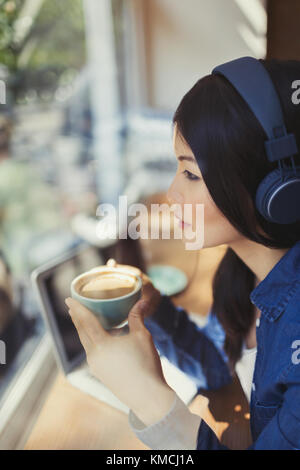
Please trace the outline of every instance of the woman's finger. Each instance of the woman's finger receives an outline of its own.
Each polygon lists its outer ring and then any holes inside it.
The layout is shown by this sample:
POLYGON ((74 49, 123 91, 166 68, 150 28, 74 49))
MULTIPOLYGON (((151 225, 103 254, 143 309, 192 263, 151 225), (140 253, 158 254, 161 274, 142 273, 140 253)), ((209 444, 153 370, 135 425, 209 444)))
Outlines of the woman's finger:
POLYGON ((148 331, 145 326, 144 323, 144 315, 146 311, 149 306, 149 302, 144 300, 139 300, 132 308, 129 313, 128 318, 128 323, 130 332, 139 331, 144 331, 144 330, 148 331))
POLYGON ((80 341, 86 352, 90 351, 92 345, 90 340, 88 336, 86 335, 85 330, 82 326, 78 320, 79 319, 74 316, 72 316, 72 312, 71 309, 68 309, 68 312, 75 327, 77 331, 80 341))
POLYGON ((77 325, 79 330, 78 333, 88 336, 90 342, 95 342, 99 343, 103 341, 109 337, 108 333, 105 330, 99 322, 93 313, 80 303, 76 300, 69 297, 65 301, 70 310, 71 317, 77 325))

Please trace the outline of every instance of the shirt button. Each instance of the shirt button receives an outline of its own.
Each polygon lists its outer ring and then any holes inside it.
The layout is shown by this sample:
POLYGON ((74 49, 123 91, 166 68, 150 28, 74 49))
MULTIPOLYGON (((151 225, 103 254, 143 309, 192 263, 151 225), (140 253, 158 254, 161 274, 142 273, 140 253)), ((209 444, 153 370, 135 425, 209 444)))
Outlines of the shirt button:
POLYGON ((260 325, 260 318, 257 318, 256 321, 256 327, 258 328, 260 325))

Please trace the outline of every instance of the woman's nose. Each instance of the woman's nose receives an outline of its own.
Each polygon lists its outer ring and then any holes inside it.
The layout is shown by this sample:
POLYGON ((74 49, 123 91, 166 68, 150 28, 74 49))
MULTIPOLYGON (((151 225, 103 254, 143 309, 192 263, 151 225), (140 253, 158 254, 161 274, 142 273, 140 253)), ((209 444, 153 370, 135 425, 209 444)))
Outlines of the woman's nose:
POLYGON ((183 203, 183 198, 181 194, 174 188, 173 183, 168 190, 167 193, 167 199, 170 205, 171 204, 178 204, 183 203))

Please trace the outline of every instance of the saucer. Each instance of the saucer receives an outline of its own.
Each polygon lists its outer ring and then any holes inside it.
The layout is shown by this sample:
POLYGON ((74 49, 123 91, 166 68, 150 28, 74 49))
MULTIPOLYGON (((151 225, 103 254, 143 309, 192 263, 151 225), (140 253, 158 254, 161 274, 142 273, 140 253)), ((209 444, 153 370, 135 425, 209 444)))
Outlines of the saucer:
POLYGON ((155 287, 162 293, 160 294, 171 296, 179 293, 184 290, 188 283, 188 279, 185 273, 181 270, 172 266, 166 265, 153 265, 148 269, 147 274, 155 287))

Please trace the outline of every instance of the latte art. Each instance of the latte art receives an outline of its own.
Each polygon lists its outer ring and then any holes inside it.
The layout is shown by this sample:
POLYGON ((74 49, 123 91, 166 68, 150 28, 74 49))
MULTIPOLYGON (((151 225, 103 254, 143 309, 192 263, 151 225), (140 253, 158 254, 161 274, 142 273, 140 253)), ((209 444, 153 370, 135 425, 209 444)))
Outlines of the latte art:
POLYGON ((77 286, 77 291, 81 296, 93 299, 110 299, 124 296, 134 291, 138 285, 137 280, 135 277, 128 274, 118 273, 104 272, 102 273, 94 273, 83 278, 77 286))

